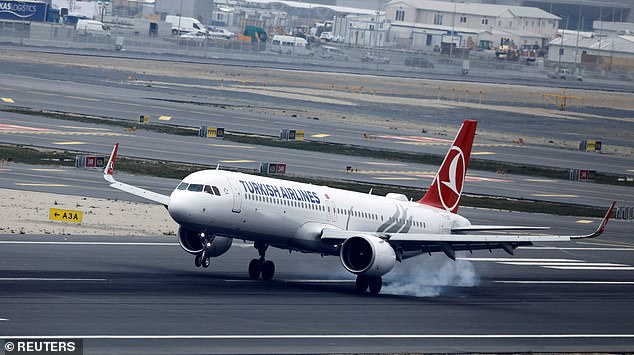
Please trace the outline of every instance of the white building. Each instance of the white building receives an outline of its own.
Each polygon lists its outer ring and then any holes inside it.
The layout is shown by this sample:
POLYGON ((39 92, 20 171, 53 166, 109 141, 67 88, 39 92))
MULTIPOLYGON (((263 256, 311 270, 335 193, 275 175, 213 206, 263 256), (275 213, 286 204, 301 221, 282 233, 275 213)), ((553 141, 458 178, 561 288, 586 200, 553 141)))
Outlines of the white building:
POLYGON ((464 43, 471 42, 480 47, 480 38, 475 34, 482 34, 485 41, 490 41, 492 46, 497 46, 501 38, 509 39, 517 46, 535 46, 543 47, 551 39, 555 37, 559 26, 559 17, 537 8, 489 4, 448 2, 429 0, 393 0, 386 5, 386 16, 391 25, 390 41, 397 42, 403 45, 409 43, 414 47, 418 47, 424 42, 426 47, 432 47, 443 41, 442 37, 449 35, 453 32, 455 36, 461 36, 459 42, 464 43), (464 35, 472 37, 470 41, 466 39, 464 35))
POLYGON ((556 38, 549 43, 549 48, 547 56, 547 60, 558 65, 564 66, 569 65, 581 66, 587 69, 631 72, 634 68, 634 36, 630 35, 625 35, 606 37, 596 37, 588 38, 581 35, 577 36, 573 34, 565 33, 562 37, 556 38))
POLYGON ((333 34, 343 39, 343 43, 358 47, 367 47, 371 48, 380 47, 384 47, 389 29, 389 25, 386 20, 384 11, 377 14, 367 15, 350 15, 342 17, 335 16, 333 24, 333 34))

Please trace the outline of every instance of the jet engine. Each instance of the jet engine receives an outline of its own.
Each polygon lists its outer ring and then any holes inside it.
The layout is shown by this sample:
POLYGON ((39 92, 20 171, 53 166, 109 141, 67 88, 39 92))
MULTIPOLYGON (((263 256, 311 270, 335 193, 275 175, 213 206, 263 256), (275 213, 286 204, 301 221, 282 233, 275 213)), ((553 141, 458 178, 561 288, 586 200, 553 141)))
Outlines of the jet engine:
POLYGON ((381 276, 387 273, 392 269, 396 262, 396 255, 393 249, 388 242, 380 238, 369 235, 358 235, 347 239, 343 244, 340 251, 340 256, 343 266, 350 272, 358 275, 371 276, 381 276))
MULTIPOLYGON (((180 246, 187 252, 191 254, 197 254, 203 250, 204 238, 198 233, 181 226, 178 231, 178 238, 180 246)), ((207 249, 205 255, 208 257, 216 257, 221 255, 228 251, 232 244, 232 238, 220 236, 214 236, 208 239, 211 244, 207 249)))

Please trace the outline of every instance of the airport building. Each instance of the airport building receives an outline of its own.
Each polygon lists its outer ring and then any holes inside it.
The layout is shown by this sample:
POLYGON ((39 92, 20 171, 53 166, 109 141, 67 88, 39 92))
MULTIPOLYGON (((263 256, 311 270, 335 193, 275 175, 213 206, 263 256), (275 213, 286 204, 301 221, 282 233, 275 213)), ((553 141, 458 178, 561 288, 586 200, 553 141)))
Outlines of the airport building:
POLYGON ((563 35, 553 40, 549 43, 547 58, 550 62, 556 63, 560 66, 579 66, 587 70, 605 71, 627 73, 634 72, 634 35, 621 35, 605 37, 594 36, 590 37, 586 36, 582 33, 576 35, 571 33, 564 33, 563 35))
POLYGON ((538 8, 489 4, 448 2, 429 0, 394 0, 386 5, 386 16, 390 24, 390 36, 389 41, 397 44, 402 47, 409 46, 414 49, 429 49, 441 46, 442 43, 453 43, 457 47, 472 45, 484 48, 499 46, 501 39, 519 46, 533 46, 544 47, 550 40, 556 36, 561 18, 538 8))

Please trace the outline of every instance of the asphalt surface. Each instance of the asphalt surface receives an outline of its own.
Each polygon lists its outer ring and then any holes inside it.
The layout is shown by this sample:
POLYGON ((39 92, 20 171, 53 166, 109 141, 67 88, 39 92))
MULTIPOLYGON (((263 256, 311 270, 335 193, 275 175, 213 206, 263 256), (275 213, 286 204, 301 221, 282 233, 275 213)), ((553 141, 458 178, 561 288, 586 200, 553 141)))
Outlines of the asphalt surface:
MULTIPOLYGON (((0 236, 3 257, 0 263, 0 338, 27 336, 59 336, 83 339, 86 354, 133 353, 146 354, 175 353, 456 352, 608 352, 631 351, 634 328, 631 295, 634 290, 634 268, 632 264, 631 222, 613 221, 602 239, 590 242, 540 246, 518 250, 514 259, 518 265, 508 265, 510 256, 501 252, 465 254, 455 263, 443 255, 423 256, 408 260, 387 275, 383 293, 375 297, 355 294, 353 276, 343 271, 338 258, 270 250, 266 257, 276 262, 277 275, 272 282, 248 280, 247 262, 258 254, 250 245, 236 243, 228 253, 213 260, 210 269, 194 268, 192 256, 182 251, 173 237, 148 237, 0 236)), ((536 217, 530 215, 465 209, 464 213, 477 222, 481 219, 513 224, 536 217)), ((557 229, 586 230, 592 226, 576 225, 570 218, 546 217, 557 229)))
MULTIPOLYGON (((476 118, 480 120, 479 130, 515 133, 519 138, 525 134, 542 135, 545 131, 548 137, 566 139, 600 139, 606 145, 632 146, 630 140, 613 133, 628 129, 631 124, 621 120, 610 120, 597 123, 589 119, 558 120, 526 115, 509 115, 479 110, 475 107, 454 110, 450 113, 427 109, 410 112, 412 107, 396 107, 368 103, 356 108, 328 105, 286 98, 274 98, 254 92, 229 94, 221 90, 220 83, 216 80, 201 78, 195 80, 187 79, 142 76, 143 82, 154 79, 155 85, 151 87, 121 83, 111 69, 101 69, 18 64, 9 67, 10 71, 0 77, 3 84, 0 94, 15 101, 7 107, 24 107, 107 117, 135 121, 143 114, 152 116, 155 123, 158 116, 168 116, 173 119, 161 123, 174 125, 221 127, 231 131, 276 135, 284 128, 304 129, 309 140, 315 135, 330 135, 317 140, 407 151, 444 154, 448 143, 453 137, 453 132, 448 132, 443 136, 427 134, 412 130, 395 130, 385 127, 363 125, 352 122, 316 119, 311 109, 327 109, 343 113, 379 113, 386 118, 427 122, 458 127, 464 118, 476 118), (298 111, 292 109, 283 114, 257 114, 258 108, 279 108, 281 104, 293 104, 305 108, 298 111), (366 140, 363 133, 379 138, 376 140, 366 140), (235 105, 231 99, 249 103, 235 105)), ((625 174, 634 169, 630 159, 604 154, 594 154, 530 145, 519 147, 509 143, 478 141, 476 146, 483 154, 477 158, 550 166, 587 169, 625 174)), ((628 113, 618 113, 628 118, 628 113)))

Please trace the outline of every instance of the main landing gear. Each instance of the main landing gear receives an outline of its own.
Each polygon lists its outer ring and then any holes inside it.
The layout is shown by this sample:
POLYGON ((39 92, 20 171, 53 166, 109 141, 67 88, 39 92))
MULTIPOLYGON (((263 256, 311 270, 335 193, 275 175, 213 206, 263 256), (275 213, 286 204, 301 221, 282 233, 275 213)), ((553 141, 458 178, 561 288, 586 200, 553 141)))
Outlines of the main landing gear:
POLYGON ((378 294, 382 287, 382 276, 372 276, 358 275, 356 279, 356 289, 358 293, 365 293, 369 288, 370 294, 378 294))
POLYGON ((207 249, 211 246, 211 242, 214 237, 213 235, 209 236, 204 233, 199 234, 203 240, 202 245, 202 250, 197 254, 196 254, 194 262, 196 267, 201 267, 208 268, 210 264, 210 257, 206 256, 207 249))
POLYGON ((249 277, 254 280, 259 278, 261 276, 263 280, 270 280, 273 278, 275 271, 275 264, 269 260, 265 260, 265 255, 268 245, 264 243, 260 242, 255 242, 254 247, 258 250, 260 257, 259 259, 252 259, 249 264, 249 277))

